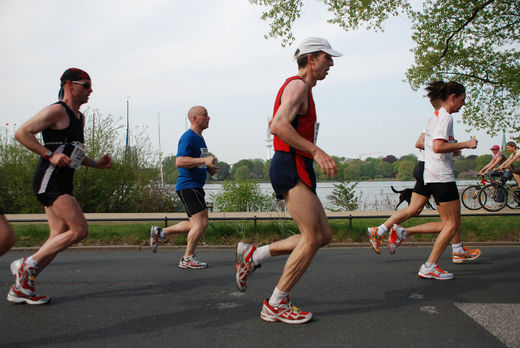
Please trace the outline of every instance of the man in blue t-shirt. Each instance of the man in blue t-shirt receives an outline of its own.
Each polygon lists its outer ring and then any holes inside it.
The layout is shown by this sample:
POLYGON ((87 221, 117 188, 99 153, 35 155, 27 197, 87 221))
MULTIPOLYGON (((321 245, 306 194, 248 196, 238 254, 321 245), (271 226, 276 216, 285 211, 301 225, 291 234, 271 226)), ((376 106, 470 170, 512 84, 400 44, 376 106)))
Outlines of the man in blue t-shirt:
POLYGON ((150 245, 153 252, 157 252, 157 246, 171 234, 187 233, 187 247, 184 255, 179 262, 179 267, 185 269, 199 269, 207 267, 207 263, 200 262, 195 254, 195 249, 199 241, 208 225, 208 211, 204 197, 205 193, 203 189, 206 179, 206 171, 212 176, 217 172, 216 158, 209 155, 202 133, 209 125, 210 118, 206 109, 201 106, 193 106, 188 113, 188 118, 192 126, 181 137, 178 144, 178 151, 176 157, 176 163, 179 173, 176 185, 176 191, 184 205, 189 219, 163 229, 156 226, 151 226, 150 245))

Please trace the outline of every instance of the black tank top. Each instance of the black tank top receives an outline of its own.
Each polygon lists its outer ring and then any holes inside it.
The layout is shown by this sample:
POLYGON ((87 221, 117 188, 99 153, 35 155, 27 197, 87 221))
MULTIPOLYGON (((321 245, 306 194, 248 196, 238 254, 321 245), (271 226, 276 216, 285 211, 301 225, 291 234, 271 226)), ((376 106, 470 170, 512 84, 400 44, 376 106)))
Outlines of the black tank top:
POLYGON ((69 125, 67 128, 58 130, 49 128, 42 131, 42 135, 45 146, 51 151, 55 151, 57 147, 61 144, 65 144, 70 143, 73 141, 84 143, 84 127, 83 120, 84 116, 80 112, 80 118, 78 119, 72 110, 62 101, 59 101, 54 104, 59 104, 63 106, 67 112, 69 119, 69 125))

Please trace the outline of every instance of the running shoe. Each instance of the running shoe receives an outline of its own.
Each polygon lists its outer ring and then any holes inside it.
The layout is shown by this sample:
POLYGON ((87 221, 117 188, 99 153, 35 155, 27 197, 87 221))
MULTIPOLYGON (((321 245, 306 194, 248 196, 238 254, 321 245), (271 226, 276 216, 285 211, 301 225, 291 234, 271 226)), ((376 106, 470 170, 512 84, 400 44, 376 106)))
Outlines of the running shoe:
POLYGON ((17 290, 27 296, 35 296, 35 279, 37 272, 37 268, 27 266, 26 262, 26 258, 22 258, 14 261, 10 264, 11 273, 16 277, 15 286, 17 290))
POLYGON ((473 261, 480 257, 481 253, 480 249, 469 249, 463 246, 462 245, 463 251, 462 253, 456 253, 452 252, 452 262, 455 263, 464 263, 473 261))
POLYGON ((235 273, 236 283, 239 290, 243 292, 247 290, 246 282, 249 276, 253 273, 255 269, 261 267, 261 265, 255 265, 252 259, 253 254, 256 249, 256 245, 239 242, 236 249, 236 256, 235 273))
POLYGON ((16 285, 12 285, 9 292, 7 296, 7 301, 14 303, 26 303, 32 305, 36 305, 45 304, 50 301, 50 297, 46 296, 34 295, 26 295, 16 288, 16 285))
POLYGON ((162 228, 161 228, 157 226, 153 226, 151 227, 150 236, 150 246, 152 250, 153 253, 157 252, 158 245, 166 239, 161 237, 162 228))
POLYGON ((378 232, 378 228, 376 227, 370 227, 367 232, 371 245, 372 249, 378 254, 380 254, 380 249, 381 243, 383 239, 383 236, 379 236, 377 232, 378 232))
POLYGON ((398 248, 404 239, 403 237, 402 240, 399 236, 404 234, 402 233, 405 229, 401 226, 396 224, 394 224, 390 230, 388 238, 387 246, 390 254, 392 255, 396 252, 397 246, 398 248))
POLYGON ((307 322, 312 319, 312 313, 302 311, 291 303, 288 295, 282 299, 282 301, 277 306, 273 307, 269 305, 268 299, 264 300, 263 306, 261 312, 261 318, 265 321, 271 322, 275 322, 279 321, 290 324, 302 324, 307 322))
POLYGON ((194 253, 193 255, 192 255, 188 257, 182 257, 179 263, 179 267, 183 269, 203 269, 208 267, 207 263, 203 262, 200 261, 194 253))
POLYGON ((428 268, 423 264, 420 269, 417 276, 428 279, 445 280, 450 280, 454 278, 454 275, 443 270, 437 265, 434 266, 436 267, 428 268))

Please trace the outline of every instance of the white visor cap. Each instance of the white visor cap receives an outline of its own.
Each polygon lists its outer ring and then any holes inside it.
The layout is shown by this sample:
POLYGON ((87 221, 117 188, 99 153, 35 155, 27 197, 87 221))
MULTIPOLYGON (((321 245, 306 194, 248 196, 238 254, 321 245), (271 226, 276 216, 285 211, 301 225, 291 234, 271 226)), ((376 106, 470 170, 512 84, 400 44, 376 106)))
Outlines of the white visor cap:
POLYGON ((339 57, 343 55, 343 54, 332 49, 330 43, 326 39, 317 37, 311 37, 304 40, 300 43, 298 47, 298 51, 293 58, 298 58, 303 55, 314 52, 322 51, 334 57, 339 57))

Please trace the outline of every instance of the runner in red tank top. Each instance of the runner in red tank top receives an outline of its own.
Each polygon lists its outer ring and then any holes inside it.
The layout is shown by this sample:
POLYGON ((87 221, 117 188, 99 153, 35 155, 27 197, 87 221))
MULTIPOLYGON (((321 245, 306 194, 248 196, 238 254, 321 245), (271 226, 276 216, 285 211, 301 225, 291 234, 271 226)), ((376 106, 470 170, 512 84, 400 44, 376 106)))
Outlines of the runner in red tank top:
POLYGON ((266 321, 278 321, 297 324, 304 323, 312 319, 312 314, 301 310, 291 304, 289 293, 308 267, 315 253, 320 247, 329 243, 332 235, 324 209, 315 192, 316 184, 313 162, 317 162, 327 176, 332 177, 337 174, 337 166, 333 159, 315 144, 317 129, 316 114, 311 91, 318 81, 324 79, 333 63, 332 57, 342 56, 339 52, 332 50, 327 40, 320 38, 308 38, 301 43, 295 54, 299 69, 297 75, 286 80, 278 93, 275 104, 273 117, 270 122, 270 130, 274 137, 274 145, 275 153, 271 162, 270 173, 271 182, 277 197, 283 199, 292 217, 302 233, 259 248, 251 244, 239 243, 237 247, 236 264, 236 280, 239 290, 246 291, 246 279, 263 261, 273 256, 290 254, 281 277, 270 299, 264 301, 260 317, 266 321))

